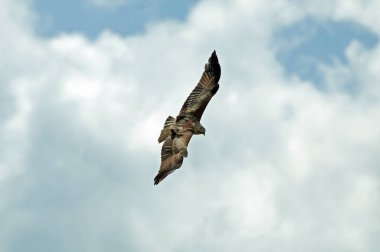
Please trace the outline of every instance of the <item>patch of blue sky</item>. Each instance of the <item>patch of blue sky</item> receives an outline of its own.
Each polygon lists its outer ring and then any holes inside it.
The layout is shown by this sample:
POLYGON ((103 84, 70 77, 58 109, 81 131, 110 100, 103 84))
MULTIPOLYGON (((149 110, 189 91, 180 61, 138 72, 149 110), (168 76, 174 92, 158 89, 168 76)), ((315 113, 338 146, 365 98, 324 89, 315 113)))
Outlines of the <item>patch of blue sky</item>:
POLYGON ((289 27, 284 28, 275 34, 274 40, 278 46, 277 58, 289 74, 294 74, 305 80, 313 82, 318 87, 323 88, 321 85, 323 77, 318 66, 319 64, 332 65, 335 63, 347 64, 347 59, 345 55, 345 51, 348 45, 354 40, 359 42, 366 48, 371 49, 378 43, 379 38, 364 27, 356 23, 350 22, 323 21, 307 18, 289 27))
POLYGON ((146 1, 132 0, 126 1, 122 4, 105 6, 97 6, 89 2, 89 0, 34 0, 33 5, 35 10, 38 15, 38 24, 37 33, 45 37, 50 37, 62 33, 68 33, 77 32, 82 33, 91 38, 95 37, 104 30, 111 30, 122 35, 129 35, 143 32, 145 28, 146 24, 161 20, 172 19, 181 21, 185 19, 189 11, 199 0, 185 0, 181 1, 161 0, 144 0, 146 1))

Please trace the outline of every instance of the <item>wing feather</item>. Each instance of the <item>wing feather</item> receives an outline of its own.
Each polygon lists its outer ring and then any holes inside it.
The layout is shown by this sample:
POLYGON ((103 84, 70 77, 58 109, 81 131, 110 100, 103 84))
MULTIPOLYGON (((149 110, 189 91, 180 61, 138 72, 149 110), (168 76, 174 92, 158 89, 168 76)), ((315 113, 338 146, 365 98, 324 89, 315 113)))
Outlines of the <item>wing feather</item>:
POLYGON ((156 185, 161 181, 168 175, 176 170, 180 168, 183 162, 183 158, 187 156, 187 147, 190 141, 193 134, 188 131, 182 135, 174 138, 174 139, 169 136, 165 141, 162 147, 161 152, 161 163, 159 171, 157 175, 154 180, 156 185))
POLYGON ((165 141, 162 147, 161 152, 161 161, 167 160, 166 159, 174 154, 175 154, 173 148, 173 139, 170 138, 172 137, 168 137, 165 141))
POLYGON ((181 167, 183 160, 183 156, 180 155, 180 153, 173 155, 168 158, 162 162, 161 163, 160 169, 158 173, 154 179, 154 184, 156 185, 160 182, 167 176, 171 173, 175 171, 177 169, 181 167))
POLYGON ((218 90, 219 86, 218 82, 221 74, 221 70, 216 53, 214 51, 205 66, 205 69, 198 83, 187 98, 182 107, 180 111, 180 115, 186 114, 190 113, 197 117, 199 121, 202 116, 204 111, 212 97, 218 90))
POLYGON ((169 135, 172 127, 175 123, 175 118, 174 118, 171 116, 169 116, 166 120, 164 124, 164 126, 162 130, 161 131, 160 135, 158 139, 159 144, 160 143, 166 139, 169 135))

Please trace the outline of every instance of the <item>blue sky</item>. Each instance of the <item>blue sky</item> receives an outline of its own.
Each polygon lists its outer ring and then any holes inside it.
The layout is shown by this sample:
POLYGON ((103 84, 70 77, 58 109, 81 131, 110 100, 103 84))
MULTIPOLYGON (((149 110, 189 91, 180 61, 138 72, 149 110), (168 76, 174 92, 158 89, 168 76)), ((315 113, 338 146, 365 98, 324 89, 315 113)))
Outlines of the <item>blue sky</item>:
POLYGON ((317 251, 379 251, 380 217, 379 137, 380 111, 380 87, 379 2, 375 0, 266 1, 210 0, 188 1, 86 0, 82 1, 0 0, 0 54, 0 144, 3 148, 0 155, 0 252, 37 251, 209 251, 317 251), (213 50, 217 52, 222 69, 219 91, 209 104, 202 119, 208 135, 193 137, 182 167, 157 186, 152 185, 159 167, 161 146, 156 141, 167 115, 176 116, 182 104, 199 79, 205 63, 213 50))
POLYGON ((197 2, 196 0, 175 1, 163 0, 158 1, 156 0, 138 1, 134 0, 116 5, 110 5, 109 7, 99 6, 92 4, 88 1, 83 1, 70 0, 66 1, 52 0, 34 0, 33 4, 39 18, 37 31, 44 36, 52 36, 60 33, 81 32, 92 38, 96 36, 104 30, 108 29, 124 35, 129 35, 144 32, 145 27, 148 23, 152 23, 167 19, 184 20, 188 12, 197 2))
POLYGON ((356 40, 365 47, 369 49, 373 48, 378 42, 378 36, 359 24, 353 22, 343 21, 335 22, 331 20, 318 20, 307 18, 279 31, 276 35, 276 39, 285 44, 285 48, 281 47, 278 53, 278 59, 290 74, 297 74, 300 78, 311 81, 320 85, 322 81, 321 75, 318 71, 317 64, 321 62, 330 65, 337 63, 347 64, 347 59, 345 54, 345 50, 351 41, 356 40), (303 38, 299 42, 293 45, 289 45, 288 41, 294 41, 300 38, 303 38))

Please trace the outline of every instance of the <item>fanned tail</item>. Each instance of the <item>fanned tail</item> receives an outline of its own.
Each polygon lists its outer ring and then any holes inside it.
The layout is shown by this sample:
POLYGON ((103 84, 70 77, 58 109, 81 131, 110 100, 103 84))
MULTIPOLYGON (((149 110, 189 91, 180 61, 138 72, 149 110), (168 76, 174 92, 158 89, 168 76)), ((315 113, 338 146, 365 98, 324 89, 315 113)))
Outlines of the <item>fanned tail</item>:
POLYGON ((164 128, 161 131, 160 135, 158 139, 159 144, 160 143, 166 139, 169 135, 171 131, 170 130, 171 126, 175 124, 175 118, 174 118, 171 116, 169 116, 166 120, 164 124, 164 128))

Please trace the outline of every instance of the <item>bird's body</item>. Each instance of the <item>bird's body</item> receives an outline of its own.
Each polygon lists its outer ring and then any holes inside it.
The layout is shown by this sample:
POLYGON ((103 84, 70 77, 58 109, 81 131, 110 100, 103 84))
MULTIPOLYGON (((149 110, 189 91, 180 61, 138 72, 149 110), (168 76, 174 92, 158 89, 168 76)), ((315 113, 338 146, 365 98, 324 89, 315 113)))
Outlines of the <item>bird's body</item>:
POLYGON ((175 120, 173 117, 169 116, 165 122, 164 127, 161 131, 160 138, 159 136, 158 142, 160 143, 166 139, 170 134, 172 138, 177 135, 181 135, 188 131, 189 131, 195 134, 202 134, 206 133, 204 128, 200 123, 198 119, 190 114, 186 114, 184 115, 179 115, 175 120))
POLYGON ((205 128, 200 124, 200 120, 206 107, 213 96, 215 95, 219 88, 218 82, 220 78, 221 71, 217 56, 214 51, 205 66, 205 69, 200 80, 186 100, 181 109, 179 114, 176 118, 169 116, 166 120, 158 140, 159 144, 164 141, 161 151, 161 165, 158 173, 154 180, 154 184, 157 184, 161 181, 168 175, 177 169, 181 167, 183 160, 188 154, 187 147, 193 134, 197 135, 201 134, 205 135, 205 128))

